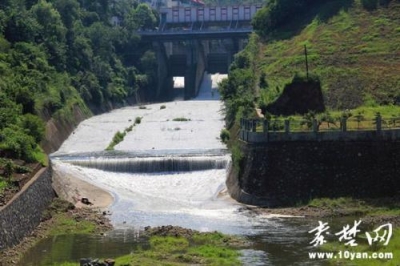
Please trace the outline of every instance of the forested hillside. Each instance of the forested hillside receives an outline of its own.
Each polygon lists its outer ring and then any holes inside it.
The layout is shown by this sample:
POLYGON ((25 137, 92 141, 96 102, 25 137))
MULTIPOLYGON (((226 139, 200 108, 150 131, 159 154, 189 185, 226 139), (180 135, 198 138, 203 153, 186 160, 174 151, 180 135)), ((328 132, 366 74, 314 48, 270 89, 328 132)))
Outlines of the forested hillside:
MULTIPOLYGON (((44 124, 51 118, 67 120, 72 116, 73 108, 77 106, 86 113, 105 111, 141 97, 151 98, 156 80, 155 65, 155 55, 147 46, 139 45, 140 39, 134 32, 140 28, 153 28, 158 25, 157 16, 147 5, 131 0, 123 0, 117 1, 102 0, 0 0, 0 176, 9 176, 15 167, 8 159, 21 159, 27 162, 43 161, 43 153, 38 145, 44 136, 44 124), (119 18, 120 25, 113 25, 112 17, 119 18)), ((0 191, 2 181, 0 177, 0 191)))
POLYGON ((394 110, 400 103, 400 0, 301 0, 297 1, 285 0, 273 0, 257 14, 253 21, 255 31, 247 48, 238 55, 229 75, 229 79, 222 84, 221 89, 227 105, 228 120, 233 121, 235 117, 251 115, 252 106, 265 106, 277 98, 282 92, 285 85, 291 82, 294 76, 305 77, 306 69, 304 47, 307 48, 310 77, 321 82, 325 104, 328 110, 342 110, 362 107, 392 106, 394 110))

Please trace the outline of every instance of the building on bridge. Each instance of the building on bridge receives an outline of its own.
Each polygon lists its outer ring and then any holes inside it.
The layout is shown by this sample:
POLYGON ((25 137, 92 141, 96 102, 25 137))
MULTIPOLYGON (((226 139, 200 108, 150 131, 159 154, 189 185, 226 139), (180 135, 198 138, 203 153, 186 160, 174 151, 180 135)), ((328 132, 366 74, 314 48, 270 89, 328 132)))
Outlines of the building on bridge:
POLYGON ((251 20, 257 11, 262 8, 262 5, 220 6, 176 6, 171 8, 163 7, 159 9, 160 17, 160 24, 158 28, 153 30, 144 30, 139 32, 143 41, 151 42, 157 55, 159 85, 157 89, 156 98, 171 95, 171 84, 174 77, 184 77, 184 98, 189 99, 196 96, 204 72, 226 74, 235 54, 242 50, 247 41, 249 35, 252 31, 251 20))
POLYGON ((184 7, 190 7, 203 6, 205 5, 203 1, 201 0, 151 0, 150 5, 153 8, 158 10, 161 8, 184 7))

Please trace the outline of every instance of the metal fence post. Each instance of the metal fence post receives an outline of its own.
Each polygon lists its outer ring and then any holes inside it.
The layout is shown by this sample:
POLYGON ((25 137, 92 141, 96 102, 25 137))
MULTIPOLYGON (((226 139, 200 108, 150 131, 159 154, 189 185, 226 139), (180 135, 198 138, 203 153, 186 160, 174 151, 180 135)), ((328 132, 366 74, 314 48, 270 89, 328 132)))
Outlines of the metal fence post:
POLYGON ((382 129, 382 118, 379 112, 378 114, 377 112, 376 117, 376 128, 377 132, 379 132, 380 133, 382 129))
POLYGON ((312 125, 313 131, 314 133, 318 132, 318 124, 316 119, 313 119, 312 121, 312 125))
POLYGON ((347 131, 347 117, 344 117, 344 115, 341 119, 341 129, 344 133, 345 132, 347 131))
POLYGON ((264 120, 263 123, 263 133, 268 133, 268 120, 264 120))
POLYGON ((285 119, 284 122, 284 128, 285 134, 289 134, 290 132, 290 121, 289 119, 285 119))

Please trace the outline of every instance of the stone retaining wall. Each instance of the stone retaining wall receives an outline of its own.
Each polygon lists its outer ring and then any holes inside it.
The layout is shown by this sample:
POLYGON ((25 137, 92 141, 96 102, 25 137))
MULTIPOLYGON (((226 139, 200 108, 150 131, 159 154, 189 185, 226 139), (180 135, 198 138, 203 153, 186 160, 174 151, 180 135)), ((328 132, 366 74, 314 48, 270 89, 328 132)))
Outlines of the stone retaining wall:
POLYGON ((40 222, 42 213, 48 206, 55 196, 52 186, 51 169, 48 167, 40 170, 36 174, 12 200, 5 206, 0 209, 0 250, 9 247, 16 245, 26 236, 30 234, 37 226, 40 222))
POLYGON ((317 197, 347 197, 360 198, 393 196, 400 195, 400 141, 287 141, 255 145, 247 144, 242 144, 242 151, 245 158, 240 168, 240 174, 231 169, 228 177, 227 184, 231 196, 242 203, 272 207, 293 205, 308 201, 317 197))

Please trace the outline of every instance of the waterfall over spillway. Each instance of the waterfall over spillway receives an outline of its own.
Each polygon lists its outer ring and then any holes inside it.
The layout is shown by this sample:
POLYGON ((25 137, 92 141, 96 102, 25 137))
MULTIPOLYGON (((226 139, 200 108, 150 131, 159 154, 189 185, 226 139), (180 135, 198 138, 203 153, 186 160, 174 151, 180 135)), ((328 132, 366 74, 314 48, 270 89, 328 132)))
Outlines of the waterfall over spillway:
POLYGON ((175 225, 200 230, 217 230, 228 233, 249 233, 249 228, 262 223, 262 219, 255 220, 245 215, 246 211, 241 209, 241 205, 229 197, 225 183, 231 156, 219 136, 224 123, 221 103, 210 75, 206 75, 198 98, 190 101, 180 101, 146 105, 146 108, 130 107, 115 110, 109 113, 94 117, 82 122, 72 135, 52 157, 53 168, 60 178, 71 176, 78 177, 110 192, 114 197, 114 202, 110 209, 112 213, 111 219, 115 227, 128 227, 141 228, 147 226, 175 225), (105 151, 115 133, 131 126, 136 117, 141 117, 141 123, 134 125, 131 131, 127 132, 122 142, 115 146, 115 151, 105 151), (181 120, 175 118, 186 118, 181 120))
POLYGON ((206 170, 215 169, 224 169, 227 167, 229 160, 229 156, 225 155, 226 156, 198 156, 194 157, 190 156, 172 156, 150 157, 123 158, 117 157, 93 157, 65 159, 63 160, 74 165, 87 167, 102 170, 115 172, 136 173, 176 172, 185 172, 206 170))

